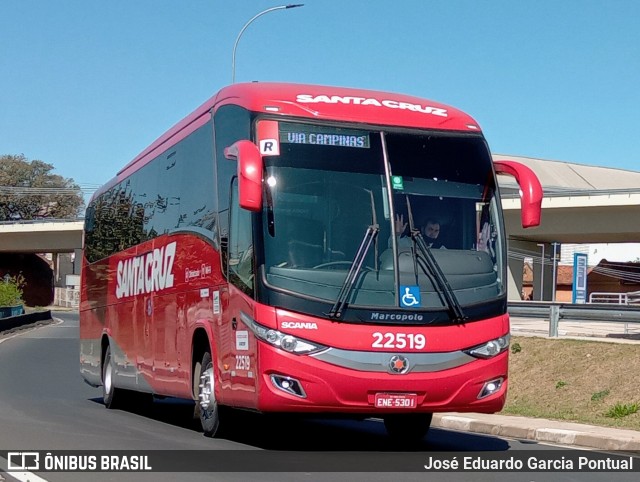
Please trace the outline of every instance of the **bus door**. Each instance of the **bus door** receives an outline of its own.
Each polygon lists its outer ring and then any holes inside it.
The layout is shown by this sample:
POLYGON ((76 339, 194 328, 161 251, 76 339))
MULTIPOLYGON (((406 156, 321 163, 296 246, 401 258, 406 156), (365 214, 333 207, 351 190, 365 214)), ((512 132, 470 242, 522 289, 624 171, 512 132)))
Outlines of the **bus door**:
POLYGON ((256 395, 256 377, 258 373, 256 365, 256 342, 242 318, 253 317, 253 300, 255 271, 251 212, 239 207, 237 179, 232 182, 229 231, 227 273, 229 281, 229 298, 227 310, 223 314, 223 329, 228 335, 224 337, 226 358, 223 368, 228 368, 233 397, 237 404, 253 406, 256 395))
POLYGON ((243 321, 248 316, 252 316, 253 309, 251 300, 236 286, 229 285, 229 301, 228 306, 222 317, 225 347, 223 365, 228 371, 228 386, 231 390, 232 404, 238 406, 254 407, 256 400, 256 379, 258 375, 256 364, 256 345, 253 336, 243 321))

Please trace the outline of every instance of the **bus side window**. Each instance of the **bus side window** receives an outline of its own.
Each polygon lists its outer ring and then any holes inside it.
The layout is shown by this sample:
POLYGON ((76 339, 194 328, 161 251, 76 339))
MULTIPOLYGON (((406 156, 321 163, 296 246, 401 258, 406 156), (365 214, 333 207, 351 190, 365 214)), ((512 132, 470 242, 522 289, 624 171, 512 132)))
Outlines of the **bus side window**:
POLYGON ((251 212, 244 209, 240 208, 238 200, 238 186, 237 177, 234 177, 231 188, 231 196, 229 212, 228 266, 229 281, 235 285, 248 295, 253 297, 254 287, 254 258, 252 236, 252 225, 251 212))

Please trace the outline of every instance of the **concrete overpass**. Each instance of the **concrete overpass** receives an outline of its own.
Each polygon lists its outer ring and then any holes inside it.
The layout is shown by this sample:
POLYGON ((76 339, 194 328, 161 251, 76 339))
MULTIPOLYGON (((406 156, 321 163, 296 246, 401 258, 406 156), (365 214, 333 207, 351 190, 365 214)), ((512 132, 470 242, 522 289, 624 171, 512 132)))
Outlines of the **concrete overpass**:
POLYGON ((83 221, 49 220, 40 221, 0 223, 0 252, 56 253, 68 253, 82 248, 82 237, 83 221))
POLYGON ((82 247, 82 231, 84 222, 75 220, 47 220, 43 221, 0 223, 0 253, 50 253, 53 272, 53 277, 56 287, 66 286, 67 280, 66 274, 72 274, 79 275, 80 263, 73 262, 74 256, 67 256, 67 253, 74 253, 75 258, 79 260, 80 251, 82 247))
MULTIPOLYGON (((520 298, 524 257, 534 257, 534 279, 545 279, 544 288, 534 290, 534 299, 552 300, 553 256, 554 250, 559 254, 559 246, 563 243, 605 243, 640 242, 640 172, 513 156, 493 155, 495 160, 512 159, 527 165, 538 175, 544 190, 542 221, 540 227, 523 229, 520 224, 520 204, 517 185, 511 177, 499 176, 499 184, 502 195, 506 229, 509 240, 509 297, 515 300, 520 298)), ((40 222, 0 224, 0 252, 21 252, 54 253, 75 252, 82 247, 82 221, 58 221, 54 222, 40 222)), ((534 287, 538 287, 540 283, 534 282, 534 287)))
POLYGON ((607 243, 640 242, 640 172, 511 156, 494 155, 494 159, 510 159, 523 163, 532 169, 540 179, 544 192, 542 220, 540 227, 526 229, 522 229, 519 222, 520 203, 517 194, 517 187, 512 178, 500 176, 499 183, 503 199, 507 232, 511 240, 522 240, 539 243, 550 242, 587 244, 588 243, 607 243))
POLYGON ((523 229, 520 224, 520 203, 515 182, 510 178, 500 176, 499 183, 502 195, 506 229, 509 240, 509 287, 510 299, 517 300, 522 290, 522 277, 524 258, 531 257, 534 262, 534 299, 552 301, 553 284, 554 250, 559 255, 559 246, 564 243, 588 244, 593 243, 625 243, 640 242, 640 172, 512 156, 494 155, 494 159, 512 159, 527 165, 538 175, 544 190, 541 225, 535 228, 523 229), (540 290, 540 278, 544 286, 540 290))

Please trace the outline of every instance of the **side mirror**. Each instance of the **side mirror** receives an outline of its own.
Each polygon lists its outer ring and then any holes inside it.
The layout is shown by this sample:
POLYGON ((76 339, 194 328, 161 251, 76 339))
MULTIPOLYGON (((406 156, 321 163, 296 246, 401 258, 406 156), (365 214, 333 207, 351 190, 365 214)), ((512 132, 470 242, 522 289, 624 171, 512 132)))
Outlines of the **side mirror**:
POLYGON ((543 195, 543 191, 539 180, 534 172, 529 167, 514 161, 503 160, 494 162, 496 173, 509 175, 515 178, 520 187, 521 205, 521 221, 523 228, 534 227, 540 225, 541 211, 541 206, 543 195))
POLYGON ((238 195, 240 207, 247 210, 256 212, 261 210, 262 206, 262 186, 263 164, 262 157, 256 145, 250 141, 246 140, 241 140, 236 142, 232 145, 224 149, 224 154, 227 159, 236 160, 238 164, 238 195))

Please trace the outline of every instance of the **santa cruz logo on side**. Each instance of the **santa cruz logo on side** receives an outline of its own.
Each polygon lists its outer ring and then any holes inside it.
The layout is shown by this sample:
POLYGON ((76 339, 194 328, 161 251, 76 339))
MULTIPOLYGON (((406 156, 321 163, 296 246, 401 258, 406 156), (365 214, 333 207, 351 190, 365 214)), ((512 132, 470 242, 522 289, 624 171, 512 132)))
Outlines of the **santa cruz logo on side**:
POLYGON ((447 109, 432 106, 416 104, 408 102, 404 102, 388 99, 379 100, 375 98, 371 98, 350 96, 342 96, 332 95, 334 96, 321 95, 315 96, 307 94, 297 94, 297 102, 304 103, 350 104, 357 105, 383 107, 394 109, 406 110, 444 117, 448 116, 447 109))
POLYGON ((174 286, 173 266, 176 249, 176 242, 172 242, 163 247, 155 249, 151 252, 124 260, 118 262, 116 277, 116 298, 120 298, 159 291, 174 286))

